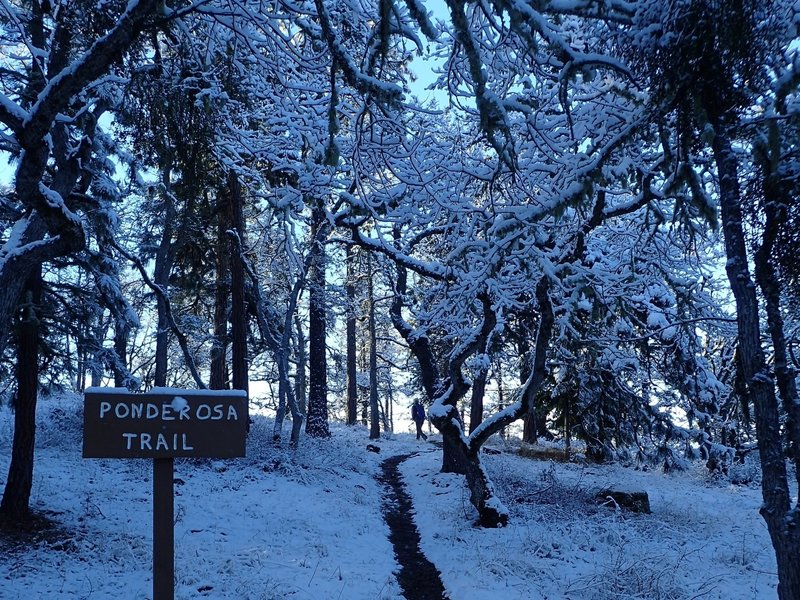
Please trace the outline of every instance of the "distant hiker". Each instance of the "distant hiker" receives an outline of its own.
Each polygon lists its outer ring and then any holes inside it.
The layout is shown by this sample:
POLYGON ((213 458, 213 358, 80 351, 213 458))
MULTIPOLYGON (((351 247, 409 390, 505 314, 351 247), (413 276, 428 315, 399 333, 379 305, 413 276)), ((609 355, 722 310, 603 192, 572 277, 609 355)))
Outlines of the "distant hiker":
POLYGON ((416 425, 417 436, 416 437, 417 441, 421 437, 425 440, 427 440, 427 435, 421 430, 426 417, 424 408, 419 400, 416 399, 412 407, 412 418, 416 425))

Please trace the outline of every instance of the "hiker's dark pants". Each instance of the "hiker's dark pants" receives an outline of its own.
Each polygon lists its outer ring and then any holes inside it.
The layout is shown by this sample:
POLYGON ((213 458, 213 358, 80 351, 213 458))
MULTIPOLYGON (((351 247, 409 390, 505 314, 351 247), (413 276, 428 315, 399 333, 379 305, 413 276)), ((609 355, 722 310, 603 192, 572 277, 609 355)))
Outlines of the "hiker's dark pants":
POLYGON ((420 437, 421 437, 426 440, 427 440, 427 435, 423 432, 422 427, 425 421, 421 420, 417 420, 416 422, 415 420, 416 428, 417 432, 416 439, 420 439, 420 437))

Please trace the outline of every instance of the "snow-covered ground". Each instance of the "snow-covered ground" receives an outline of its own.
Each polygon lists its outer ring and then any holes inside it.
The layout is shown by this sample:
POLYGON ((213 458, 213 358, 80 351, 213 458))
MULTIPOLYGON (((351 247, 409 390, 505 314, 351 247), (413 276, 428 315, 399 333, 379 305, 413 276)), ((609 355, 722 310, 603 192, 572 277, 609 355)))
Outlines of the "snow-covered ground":
MULTIPOLYGON (((257 416, 248 441, 248 458, 231 460, 176 460, 176 598, 251 599, 375 600, 403 598, 393 573, 397 568, 381 512, 381 489, 374 477, 386 456, 414 453, 401 467, 416 508, 424 552, 440 571, 451 600, 494 600, 711 599, 744 600, 776 598, 776 568, 766 529, 758 513, 760 489, 710 478, 700 464, 694 471, 669 474, 612 466, 565 464, 528 460, 508 453, 484 456, 500 497, 513 512, 510 526, 492 531, 472 527, 475 516, 461 477, 440 473, 438 448, 404 433, 380 440, 381 454, 367 451, 367 430, 334 426, 331 440, 304 439, 296 452, 271 446, 271 420, 257 416), (596 504, 593 494, 604 486, 648 491, 653 514, 639 516, 596 504)), ((151 460, 81 459, 81 398, 73 396, 41 402, 32 505, 61 523, 61 534, 49 536, 33 548, 0 542, 0 599, 143 599, 151 596, 152 511, 151 460)), ((0 475, 4 481, 8 467, 13 417, 7 408, 0 406, 0 475)))

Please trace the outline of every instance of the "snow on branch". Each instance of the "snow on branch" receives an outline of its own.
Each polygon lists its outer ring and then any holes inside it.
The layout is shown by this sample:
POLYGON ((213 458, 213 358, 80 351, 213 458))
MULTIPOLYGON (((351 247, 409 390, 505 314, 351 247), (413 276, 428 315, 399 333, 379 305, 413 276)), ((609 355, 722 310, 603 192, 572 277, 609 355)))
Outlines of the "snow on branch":
MULTIPOLYGON (((469 444, 472 449, 479 448, 493 435, 507 426, 521 418, 526 414, 526 410, 521 399, 517 399, 502 410, 492 415, 481 422, 472 432, 469 437, 469 444)), ((522 395, 520 389, 514 391, 514 397, 521 398, 522 395)))
POLYGON ((0 121, 8 127, 13 133, 18 134, 21 129, 23 124, 29 117, 29 113, 23 109, 4 94, 0 94, 0 121))
POLYGON ((550 0, 546 6, 546 13, 553 14, 572 15, 604 20, 621 24, 631 24, 637 9, 637 3, 623 0, 550 0))
POLYGON ((386 243, 382 240, 366 236, 359 228, 353 226, 352 230, 355 242, 360 246, 379 253, 386 256, 396 263, 417 273, 435 280, 442 281, 452 279, 452 272, 443 265, 439 263, 431 262, 427 262, 417 259, 386 243))
POLYGON ((39 95, 23 125, 21 136, 23 146, 37 142, 48 132, 58 112, 78 93, 87 85, 105 73, 109 65, 119 58, 144 29, 151 18, 155 15, 160 4, 159 0, 130 0, 125 10, 118 18, 109 32, 96 40, 86 52, 50 79, 39 95))
MULTIPOLYGON (((656 328, 646 334, 639 336, 616 337, 608 336, 600 338, 589 338, 575 339, 576 343, 583 344, 606 343, 628 343, 644 341, 658 337, 666 337, 662 334, 668 334, 674 331, 676 328, 697 323, 708 322, 737 323, 737 318, 721 317, 713 317, 707 316, 685 319, 669 323, 656 328)), ((671 339, 672 335, 666 338, 671 339)))
POLYGON ((63 216, 66 221, 71 223, 77 229, 82 228, 82 222, 81 218, 67 207, 65 202, 61 195, 47 186, 43 182, 39 182, 39 192, 49 208, 59 212, 63 216))
POLYGON ((456 33, 456 38, 466 53, 470 75, 474 89, 475 98, 480 116, 480 125, 489 142, 503 163, 513 168, 515 152, 508 117, 504 106, 500 99, 488 86, 488 78, 479 49, 479 45, 472 34, 465 11, 465 3, 461 0, 447 0, 447 4, 450 10, 452 23, 456 33))
POLYGON ((398 86, 384 81, 364 73, 358 68, 339 37, 333 27, 326 7, 323 0, 314 0, 323 34, 332 55, 348 83, 360 92, 371 96, 390 105, 399 105, 402 101, 404 95, 402 89, 398 86))
POLYGON ((411 16, 419 26, 425 36, 432 40, 438 39, 439 33, 428 18, 428 14, 423 3, 418 0, 404 0, 411 16))
POLYGON ((27 27, 21 20, 15 8, 10 5, 7 0, 0 0, 3 11, 7 16, 19 33, 21 42, 27 49, 30 55, 31 60, 34 64, 36 69, 31 69, 43 75, 46 71, 44 63, 46 54, 42 48, 37 48, 26 31, 27 27))
POLYGON ((7 242, 0 252, 0 265, 4 265, 8 262, 17 259, 28 258, 33 261, 38 261, 37 255, 48 256, 47 249, 59 245, 61 241, 58 235, 48 238, 29 242, 21 245, 10 246, 7 242))

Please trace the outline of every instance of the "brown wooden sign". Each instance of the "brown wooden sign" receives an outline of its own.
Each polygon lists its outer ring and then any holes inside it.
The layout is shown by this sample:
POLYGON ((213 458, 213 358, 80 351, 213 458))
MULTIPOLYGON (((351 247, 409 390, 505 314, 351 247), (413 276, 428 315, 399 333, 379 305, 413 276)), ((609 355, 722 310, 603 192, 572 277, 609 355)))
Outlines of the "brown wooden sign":
POLYGON ((120 388, 90 388, 85 391, 83 458, 161 458, 184 457, 228 458, 245 456, 246 437, 248 418, 247 392, 235 390, 191 390, 159 388, 147 393, 132 393, 120 388))

